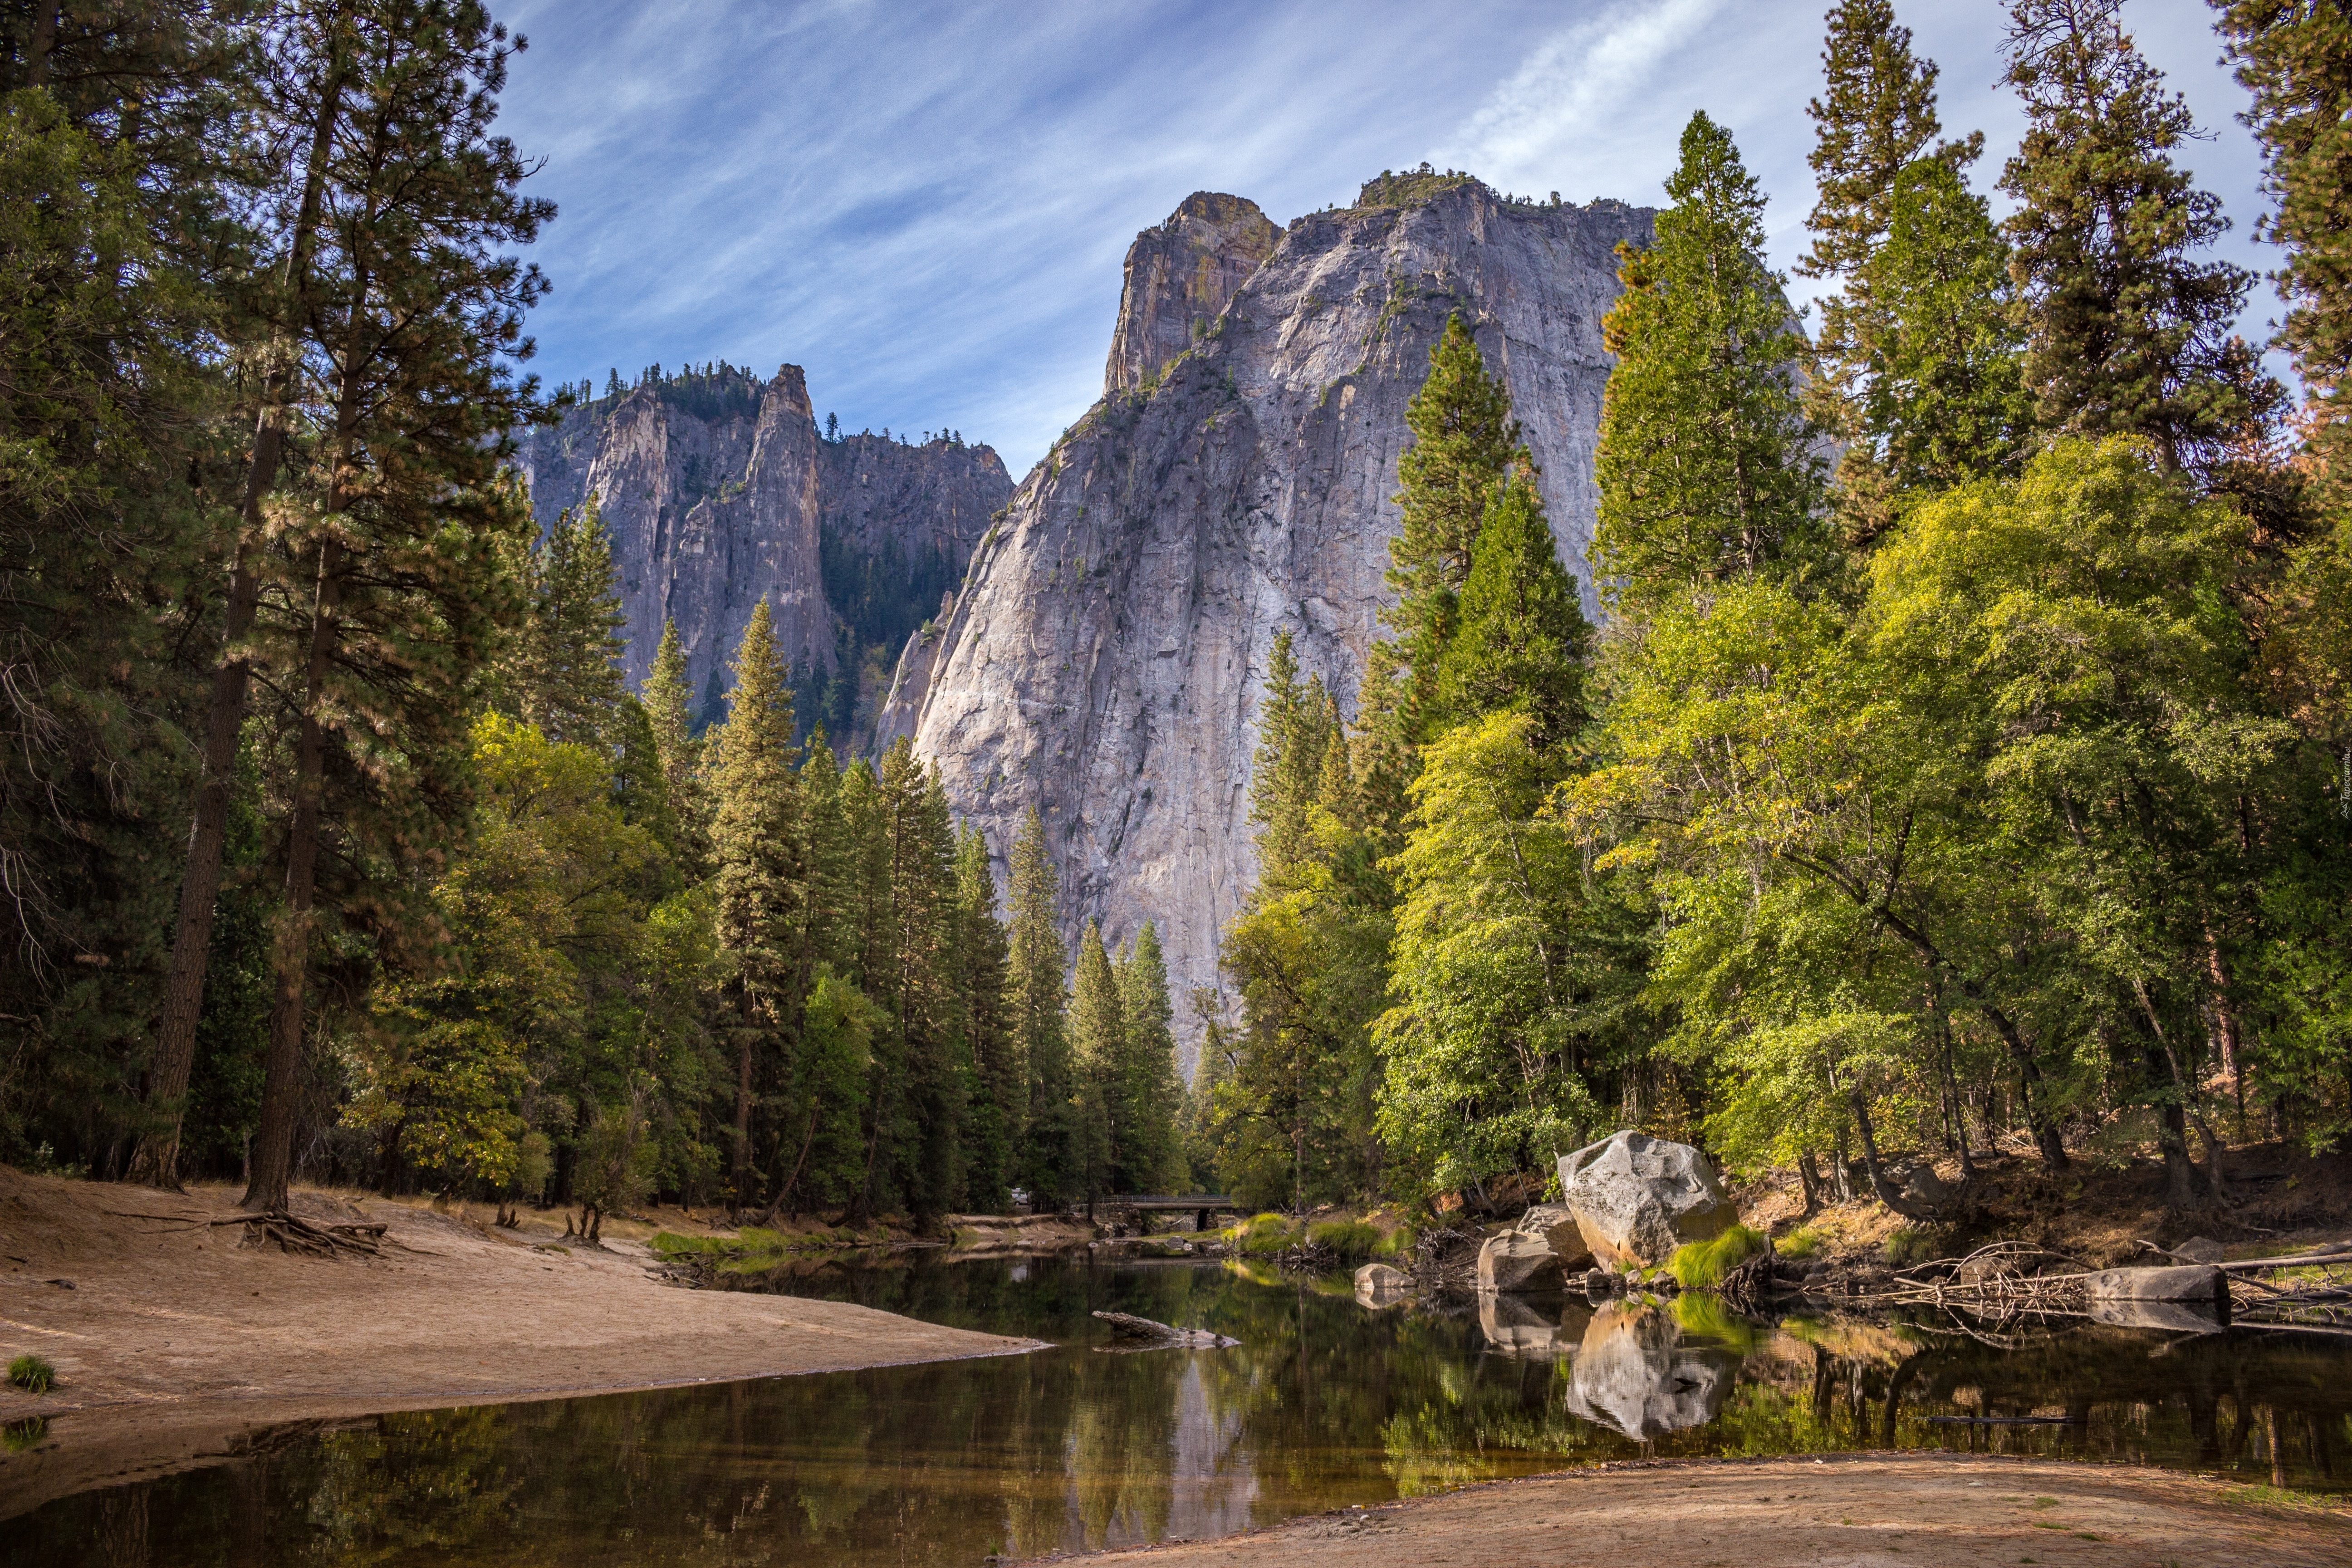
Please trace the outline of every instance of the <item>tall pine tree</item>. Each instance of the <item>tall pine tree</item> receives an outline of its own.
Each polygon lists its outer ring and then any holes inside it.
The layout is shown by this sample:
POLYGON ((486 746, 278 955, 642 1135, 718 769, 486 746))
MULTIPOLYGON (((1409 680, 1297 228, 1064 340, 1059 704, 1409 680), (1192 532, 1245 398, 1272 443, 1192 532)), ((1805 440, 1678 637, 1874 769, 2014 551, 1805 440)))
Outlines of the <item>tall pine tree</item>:
POLYGON ((980 1212, 1003 1212, 1014 1177, 1013 1152, 1023 1143, 1027 1107, 1027 1075, 1013 1022, 1009 942, 997 913, 997 896, 985 839, 977 826, 966 826, 957 846, 957 952, 953 970, 961 994, 962 1021, 973 1066, 973 1089, 968 1121, 965 1163, 970 1203, 980 1212))
POLYGON ((1777 277, 1762 267, 1764 196, 1742 164, 1728 132, 1702 112, 1694 115, 1681 138, 1681 162, 1665 187, 1674 205, 1657 217, 1654 245, 1620 247, 1624 291, 1603 321, 1604 340, 1618 360, 1606 389, 1595 465, 1601 497, 1592 559, 1620 610, 1634 618, 1710 581, 1767 577, 1801 580, 1818 571, 1826 551, 1817 517, 1820 486, 1811 426, 1801 410, 1796 363, 1802 346, 1777 277))
POLYGON ((1120 1096, 1127 1135, 1114 1151, 1114 1178, 1125 1192, 1163 1192, 1174 1189, 1181 1177, 1178 1135, 1183 1110, 1183 1087, 1177 1068, 1165 962, 1154 922, 1148 921, 1114 966, 1124 1027, 1120 1096))
POLYGON ((2231 331, 2252 279, 2228 262, 2194 259, 2229 227, 2219 200, 2173 161, 2174 152, 2198 133, 2185 100, 2165 90, 2162 74, 2140 54, 2121 23, 2121 0, 2016 0, 2006 45, 2007 79, 2025 101, 2029 128, 2000 184, 2019 205, 2006 222, 2029 339, 2024 374, 2042 426, 2085 435, 2132 434, 2148 437, 2169 467, 2204 470, 2277 402, 2278 391, 2262 376, 2253 351, 2231 331))
POLYGON ((1011 856, 1011 976, 1013 1026, 1016 1050, 1027 1068, 1026 1135, 1021 1146, 1020 1175, 1041 1213, 1077 1192, 1083 1178, 1066 1019, 1066 954, 1057 927, 1058 878, 1048 849, 1040 815, 1033 806, 1016 835, 1011 856))
POLYGON ((727 985, 725 1028, 735 1074, 733 1134, 729 1164, 734 1207, 752 1202, 752 1122, 761 1066, 779 1059, 798 1026, 795 982, 801 973, 803 923, 808 897, 805 828, 793 753, 793 711, 786 668, 773 639, 772 616, 764 595, 755 605, 734 661, 729 719, 712 746, 713 837, 717 925, 719 945, 734 967, 727 985))
POLYGON ((1512 478, 1493 488, 1461 599, 1460 626, 1440 663, 1438 687, 1443 705, 1460 721, 1508 710, 1529 715, 1529 743, 1547 751, 1571 739, 1585 724, 1582 668, 1591 637, 1573 581, 1561 566, 1539 496, 1528 479, 1512 478))
POLYGON ((1077 1086, 1077 1187, 1090 1205, 1118 1185, 1116 1152, 1135 1135, 1128 1122, 1122 1070, 1126 1055, 1126 1029, 1117 980, 1096 922, 1088 921, 1080 938, 1068 1017, 1073 1071, 1077 1086))

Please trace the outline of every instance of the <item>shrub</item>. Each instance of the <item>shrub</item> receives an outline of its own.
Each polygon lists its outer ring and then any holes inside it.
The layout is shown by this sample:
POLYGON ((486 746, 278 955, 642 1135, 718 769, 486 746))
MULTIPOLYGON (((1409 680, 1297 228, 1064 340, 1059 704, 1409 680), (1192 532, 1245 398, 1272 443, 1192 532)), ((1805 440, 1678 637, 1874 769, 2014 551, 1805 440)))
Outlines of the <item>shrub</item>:
POLYGON ((1804 1259, 1813 1257, 1822 1247, 1822 1240, 1819 1234, 1809 1227, 1799 1227, 1776 1245, 1776 1249, 1780 1256, 1794 1259, 1804 1259))
POLYGON ((1768 1241, 1761 1232, 1742 1225, 1735 1225, 1710 1240, 1686 1244, 1677 1249, 1667 1264, 1667 1269, 1685 1290, 1717 1288, 1728 1272, 1767 1249, 1768 1241))
POLYGON ((57 1382, 55 1367, 42 1356, 27 1353, 16 1358, 7 1365, 7 1381, 12 1384, 32 1394, 47 1394, 57 1382))
POLYGON ((1374 1255, 1383 1239, 1377 1226, 1361 1220, 1332 1220, 1310 1225, 1307 1231, 1308 1240, 1315 1245, 1329 1247, 1344 1262, 1357 1262, 1374 1255))

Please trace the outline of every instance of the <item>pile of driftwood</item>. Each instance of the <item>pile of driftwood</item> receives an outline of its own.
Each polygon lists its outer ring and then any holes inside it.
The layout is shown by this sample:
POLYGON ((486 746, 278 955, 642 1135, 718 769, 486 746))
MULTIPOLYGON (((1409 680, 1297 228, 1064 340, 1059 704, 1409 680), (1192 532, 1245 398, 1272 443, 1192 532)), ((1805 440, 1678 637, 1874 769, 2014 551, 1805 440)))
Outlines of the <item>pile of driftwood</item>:
POLYGON ((2352 1243, 2337 1244, 2309 1254, 2226 1262, 2185 1258, 2145 1242, 2142 1249, 2169 1260, 2170 1267, 2101 1269, 2028 1242, 2008 1241, 1981 1247, 1963 1258, 1937 1259, 1895 1272, 1887 1288, 1853 1300, 1872 1304, 1956 1310, 1997 1326, 2039 1318, 2087 1318, 2139 1326, 2190 1329, 2231 1325, 2287 1327, 2352 1334, 2352 1243))

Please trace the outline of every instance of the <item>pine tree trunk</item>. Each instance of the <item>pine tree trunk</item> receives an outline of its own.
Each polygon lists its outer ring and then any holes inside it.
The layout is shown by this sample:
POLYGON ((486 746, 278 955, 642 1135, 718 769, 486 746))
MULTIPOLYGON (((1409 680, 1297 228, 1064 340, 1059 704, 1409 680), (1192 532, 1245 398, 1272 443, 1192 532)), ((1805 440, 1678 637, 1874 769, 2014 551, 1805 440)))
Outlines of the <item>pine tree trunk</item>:
MULTIPOLYGON (((267 378, 239 511, 239 535, 224 611, 223 658, 212 682, 200 775, 156 1049, 144 1092, 144 1105, 155 1121, 140 1136, 129 1173, 134 1181, 176 1190, 180 1134, 205 988, 236 761, 246 709, 250 666, 236 649, 256 618, 260 585, 251 557, 260 535, 262 501, 275 483, 281 458, 289 367, 280 361, 267 378)), ((298 297, 306 289, 342 86, 341 57, 331 59, 313 128, 302 196, 288 255, 286 279, 298 297)), ((53 35, 56 6, 44 7, 53 35)))
POLYGON ((252 1174, 241 1206, 257 1211, 284 1210, 287 1203, 302 1044, 318 844, 323 796, 324 730, 320 715, 331 652, 341 589, 341 547, 331 538, 320 542, 317 595, 308 653, 305 703, 298 749, 294 809, 288 834, 285 908, 280 915, 275 955, 276 980, 259 1124, 252 1157, 252 1174))

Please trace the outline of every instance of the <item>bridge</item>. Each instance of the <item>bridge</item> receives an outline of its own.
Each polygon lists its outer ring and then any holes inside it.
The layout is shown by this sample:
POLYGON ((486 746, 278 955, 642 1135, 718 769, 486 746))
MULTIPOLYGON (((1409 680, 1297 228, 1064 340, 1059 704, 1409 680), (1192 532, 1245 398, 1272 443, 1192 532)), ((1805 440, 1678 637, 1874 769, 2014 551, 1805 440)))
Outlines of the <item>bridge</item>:
POLYGON ((1216 1194, 1174 1195, 1107 1195, 1098 1201, 1097 1206, 1126 1207, 1142 1214, 1167 1212, 1192 1212, 1196 1214, 1196 1232, 1206 1232, 1213 1227, 1214 1215, 1221 1213, 1241 1213, 1246 1205, 1233 1197, 1216 1194))

